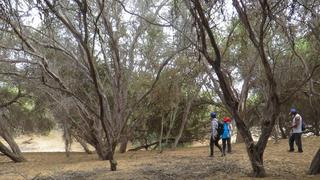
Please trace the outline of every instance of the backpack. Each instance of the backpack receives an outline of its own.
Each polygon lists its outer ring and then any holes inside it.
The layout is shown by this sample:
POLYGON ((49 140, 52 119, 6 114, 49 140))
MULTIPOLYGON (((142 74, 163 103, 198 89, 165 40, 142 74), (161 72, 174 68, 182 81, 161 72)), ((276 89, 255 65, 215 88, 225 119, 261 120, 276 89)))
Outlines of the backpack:
POLYGON ((223 139, 230 138, 230 133, 229 124, 228 123, 224 123, 223 126, 224 126, 223 133, 221 138, 223 139))
POLYGON ((304 121, 302 119, 301 122, 302 120, 301 130, 304 131, 306 130, 304 121))
POLYGON ((217 127, 218 137, 219 137, 223 134, 224 128, 224 124, 219 121, 218 122, 218 129, 217 127))

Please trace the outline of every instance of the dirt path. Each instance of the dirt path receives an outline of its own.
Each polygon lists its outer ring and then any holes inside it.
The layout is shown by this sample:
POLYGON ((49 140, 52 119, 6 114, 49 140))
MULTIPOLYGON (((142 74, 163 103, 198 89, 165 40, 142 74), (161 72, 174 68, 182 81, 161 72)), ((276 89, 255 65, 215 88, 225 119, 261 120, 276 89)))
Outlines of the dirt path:
MULTIPOLYGON (((208 156, 208 147, 204 147, 182 148, 175 151, 167 150, 160 154, 156 151, 147 151, 130 152, 123 154, 117 154, 116 158, 118 162, 118 171, 114 172, 109 171, 108 162, 98 160, 97 155, 87 155, 83 153, 72 153, 71 158, 66 158, 64 153, 26 153, 25 155, 29 162, 16 164, 11 162, 4 156, 0 156, 0 180, 17 179, 30 179, 36 176, 40 179, 118 179, 217 179, 252 179, 249 176, 251 169, 243 144, 235 144, 233 147, 233 153, 229 154, 225 157, 220 157, 220 153, 216 152, 216 157, 212 158, 208 156)), ((268 175, 267 179, 320 179, 320 175, 316 176, 311 176, 305 175, 313 156, 320 145, 320 137, 311 137, 307 138, 303 138, 304 153, 287 153, 288 145, 286 140, 282 140, 277 144, 269 143, 265 155, 265 165, 268 175)))

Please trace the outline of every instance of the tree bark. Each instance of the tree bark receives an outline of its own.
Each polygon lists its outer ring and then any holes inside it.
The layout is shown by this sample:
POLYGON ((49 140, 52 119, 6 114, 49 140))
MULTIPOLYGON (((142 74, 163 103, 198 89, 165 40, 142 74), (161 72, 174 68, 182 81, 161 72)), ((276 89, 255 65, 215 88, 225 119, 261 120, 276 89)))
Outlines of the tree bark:
POLYGON ((237 131, 236 139, 236 143, 243 143, 244 141, 244 140, 239 131, 237 131))
POLYGON ((320 148, 319 148, 311 163, 308 173, 308 174, 313 175, 320 174, 320 148))

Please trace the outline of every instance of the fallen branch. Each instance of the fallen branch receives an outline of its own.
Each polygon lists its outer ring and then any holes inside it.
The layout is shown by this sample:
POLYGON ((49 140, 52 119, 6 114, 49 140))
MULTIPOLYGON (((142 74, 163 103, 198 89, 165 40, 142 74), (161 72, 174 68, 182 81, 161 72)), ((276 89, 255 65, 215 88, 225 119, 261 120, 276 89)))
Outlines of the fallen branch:
MULTIPOLYGON (((127 150, 130 151, 137 151, 143 149, 149 150, 148 149, 148 148, 155 145, 158 146, 160 142, 161 141, 157 141, 149 144, 142 145, 132 149, 127 150)), ((168 138, 168 141, 173 142, 174 142, 175 139, 173 138, 168 138)), ((162 139, 161 143, 162 141, 162 143, 166 141, 166 139, 162 139)))

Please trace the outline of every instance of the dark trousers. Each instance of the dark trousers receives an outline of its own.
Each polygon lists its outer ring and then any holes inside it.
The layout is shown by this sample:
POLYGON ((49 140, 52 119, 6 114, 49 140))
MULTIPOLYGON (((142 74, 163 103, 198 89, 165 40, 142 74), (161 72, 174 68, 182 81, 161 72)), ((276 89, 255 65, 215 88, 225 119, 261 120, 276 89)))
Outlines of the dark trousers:
POLYGON ((225 154, 226 147, 227 145, 227 152, 230 153, 231 153, 231 139, 229 138, 225 138, 227 139, 222 139, 223 147, 223 154, 225 154))
POLYGON ((292 134, 289 139, 289 143, 290 151, 294 151, 294 142, 295 142, 298 148, 298 151, 301 152, 302 152, 302 146, 301 137, 302 133, 292 133, 292 134))
POLYGON ((221 152, 222 152, 222 149, 220 145, 219 146, 219 142, 220 138, 218 137, 214 140, 212 136, 211 135, 210 142, 210 156, 213 156, 214 152, 214 145, 218 147, 221 152))

